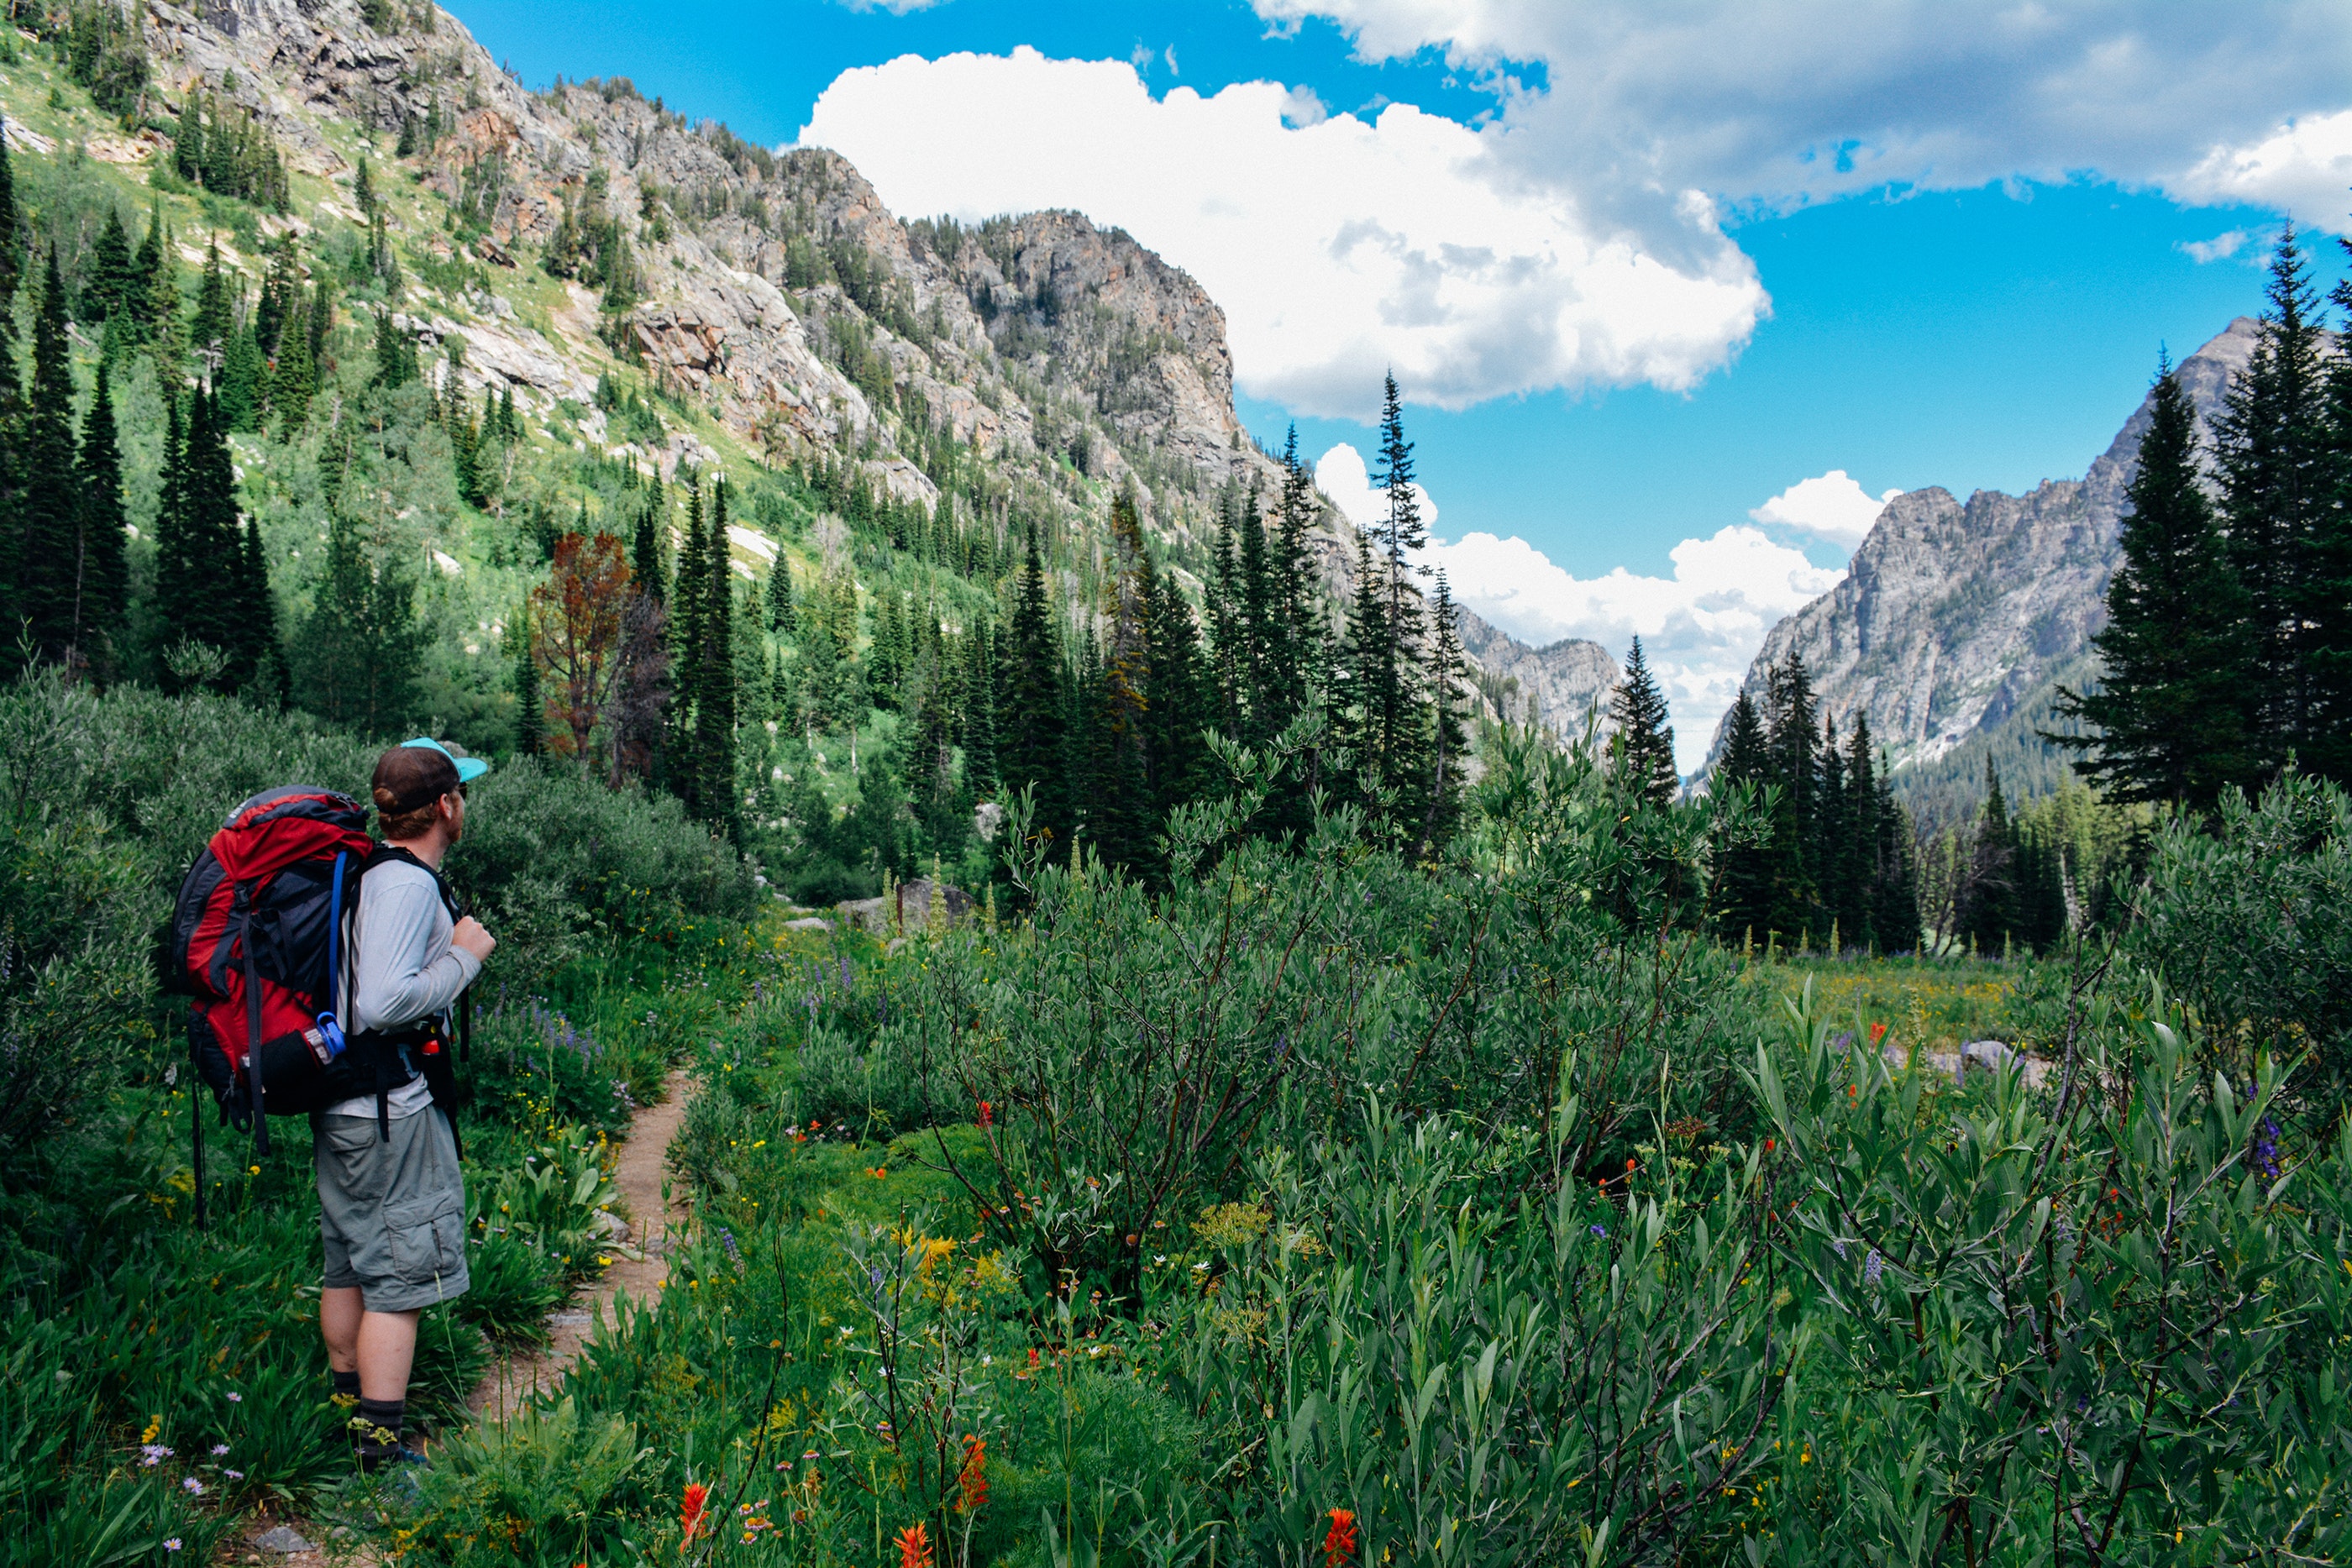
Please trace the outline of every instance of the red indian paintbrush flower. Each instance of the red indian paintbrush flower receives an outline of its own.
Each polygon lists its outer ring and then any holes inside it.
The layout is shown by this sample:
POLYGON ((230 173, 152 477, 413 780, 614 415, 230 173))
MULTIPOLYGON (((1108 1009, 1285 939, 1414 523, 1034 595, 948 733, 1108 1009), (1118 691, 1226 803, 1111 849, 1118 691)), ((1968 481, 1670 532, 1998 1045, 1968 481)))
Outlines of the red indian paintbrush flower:
POLYGON ((683 1532, 681 1545, 690 1543, 695 1538, 702 1522, 709 1487, 702 1483, 689 1483, 684 1490, 681 1515, 683 1532))
POLYGON ((934 1568, 933 1553, 924 1523, 917 1522, 901 1531, 896 1540, 901 1560, 901 1568, 934 1568))
POLYGON ((975 1512, 987 1504, 988 1486, 984 1468, 986 1454, 985 1439, 970 1436, 966 1441, 963 1461, 957 1479, 961 1492, 961 1508, 967 1513, 975 1512))
POLYGON ((1340 1568, 1353 1561, 1358 1545, 1356 1517, 1350 1510, 1334 1507, 1328 1512, 1329 1524, 1323 1545, 1325 1568, 1340 1568))

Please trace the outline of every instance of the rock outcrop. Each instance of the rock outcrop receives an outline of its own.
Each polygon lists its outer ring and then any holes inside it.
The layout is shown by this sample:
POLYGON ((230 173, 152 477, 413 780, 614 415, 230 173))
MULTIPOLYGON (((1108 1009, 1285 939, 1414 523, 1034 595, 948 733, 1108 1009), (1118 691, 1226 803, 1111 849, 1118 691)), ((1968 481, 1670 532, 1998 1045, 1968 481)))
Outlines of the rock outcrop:
POLYGON ((1508 635, 1465 609, 1459 613, 1463 646, 1486 674, 1481 688, 1496 716, 1517 722, 1538 724, 1568 741, 1581 737, 1590 720, 1603 729, 1608 701, 1623 674, 1616 663, 1601 644, 1583 639, 1565 639, 1537 649, 1508 635))
MULTIPOLYGON (((1907 492, 1889 503, 1857 551, 1843 582, 1773 628, 1748 674, 1747 690, 1760 702, 1767 671, 1793 652, 1803 655, 1822 710, 1844 724, 1862 712, 1898 768, 1934 760, 2045 700, 2053 677, 2080 662, 2105 619, 2105 593, 2118 559, 2119 518, 2150 413, 2146 399, 2083 479, 2048 481, 2021 497, 1980 489, 1963 502, 1940 486, 1907 492)), ((2208 436, 2231 378, 2252 354, 2256 324, 2242 317, 2182 363, 2179 371, 2208 436)))

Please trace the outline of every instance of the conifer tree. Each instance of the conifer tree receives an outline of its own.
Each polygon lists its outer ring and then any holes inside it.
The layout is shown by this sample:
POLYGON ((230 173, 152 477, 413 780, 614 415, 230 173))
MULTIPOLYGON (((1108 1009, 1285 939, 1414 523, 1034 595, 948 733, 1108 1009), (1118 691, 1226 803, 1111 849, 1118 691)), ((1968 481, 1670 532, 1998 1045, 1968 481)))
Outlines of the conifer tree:
POLYGON ((133 252, 119 210, 110 204, 103 225, 92 246, 84 285, 81 308, 74 316, 83 323, 102 324, 129 305, 133 269, 133 252))
POLYGON ((1070 818, 1064 787, 1066 731, 1062 653, 1036 529, 1030 525, 1001 660, 998 761, 999 775, 1008 790, 1034 789, 1035 826, 1053 831, 1056 843, 1066 843, 1070 818))
POLYGON ((704 552, 698 567, 701 580, 698 590, 698 655, 695 670, 693 752, 696 783, 693 803, 702 819, 740 832, 740 803, 736 789, 736 677, 732 621, 733 600, 727 528, 729 489, 723 476, 712 486, 709 523, 703 538, 704 552))
MULTIPOLYGON (((2326 476, 2330 505, 2319 515, 2312 555, 2315 582, 2336 585, 2336 593, 2314 592, 2304 606, 2305 631, 2308 641, 2313 708, 2302 766, 2339 784, 2352 787, 2352 346, 2343 334, 2352 332, 2352 275, 2338 279, 2329 295, 2343 328, 2327 360, 2324 397, 2330 467, 2326 476)), ((2346 260, 2352 261, 2352 245, 2339 240, 2346 260)))
MULTIPOLYGON (((1433 852, 1450 841, 1458 821, 1468 747, 1465 714, 1467 698, 1465 687, 1467 664, 1460 639, 1457 612, 1444 570, 1438 570, 1431 612, 1433 627, 1430 669, 1432 701, 1432 768, 1428 807, 1423 834, 1424 848, 1433 852)), ((1671 770, 1671 730, 1666 733, 1671 770)))
POLYGON ((996 638, 992 623, 982 618, 969 628, 965 641, 966 671, 964 680, 966 701, 961 716, 960 739, 964 752, 965 779, 976 795, 992 794, 998 777, 996 759, 996 708, 998 684, 994 649, 996 638))
MULTIPOLYGON (((1716 845, 1717 930, 1727 941, 1769 940, 1775 904, 1775 852, 1770 841, 1734 842, 1727 837, 1716 845)), ((1772 760, 1764 722, 1750 695, 1743 688, 1738 695, 1730 713, 1723 751, 1711 773, 1710 789, 1726 792, 1741 786, 1759 799, 1772 783, 1772 760)), ((1771 818, 1766 813, 1767 831, 1771 818)))
POLYGON ((1415 678, 1423 653, 1418 636, 1420 615, 1406 612, 1406 578, 1415 570, 1410 558, 1427 544, 1412 457, 1412 445, 1403 436, 1399 390, 1392 374, 1385 376, 1379 471, 1372 480, 1386 495, 1387 511, 1372 530, 1380 550, 1385 601, 1378 641, 1365 645, 1361 661, 1371 762, 1381 783, 1391 790, 1412 790, 1427 742, 1428 720, 1415 678))
POLYGON ((25 233, 14 189, 13 161, 5 145, 5 138, 0 138, 0 301, 12 300, 20 283, 24 260, 25 233))
POLYGON ((2229 557, 2251 602, 2250 633, 2258 696, 2250 739, 2256 764, 2265 776, 2282 767, 2289 751, 2307 750, 2317 741, 2315 690, 2306 625, 2306 613, 2344 591, 2326 579, 2320 556, 2326 513, 2332 505, 2323 365, 2326 339, 2306 259, 2289 225, 2273 254, 2256 345, 2245 370, 2233 379, 2215 430, 2217 475, 2229 557))
MULTIPOLYGON (((35 308, 32 377, 16 447, 23 478, 17 502, 16 612, 37 659, 65 662, 74 652, 79 567, 79 511, 75 481, 74 401, 66 303, 55 246, 47 254, 42 289, 35 308)), ((2 656, 16 657, 13 645, 2 656)))
POLYGON ((2108 623, 2092 641, 2102 661, 2099 687, 2086 694, 2061 693, 2059 710, 2094 726, 2091 734, 2044 737, 2084 754, 2074 767, 2115 800, 2164 802, 2208 816, 2228 785, 2252 786, 2259 777, 2249 734, 2256 674, 2251 599, 2242 586, 2200 479, 2194 410, 2171 365, 2160 360, 2147 431, 2142 436, 2121 527, 2120 562, 2107 591, 2108 623))
POLYGON ((516 702, 516 750, 520 756, 539 756, 544 749, 546 736, 544 700, 530 628, 528 601, 519 609, 510 624, 516 649, 513 681, 516 702))
POLYGON ((1978 821, 1958 904, 1957 936, 1963 941, 1973 937, 1979 951, 1989 952, 2007 945, 2019 932, 2019 908, 2015 875, 2016 837, 1998 774, 1990 758, 1986 767, 1986 798, 1978 821))
POLYGON ((766 597, 766 612, 770 629, 781 636, 791 638, 794 630, 794 609, 789 559, 780 552, 769 574, 766 597))
POLYGON ((73 664, 87 668, 100 684, 111 683, 121 673, 120 653, 129 599, 125 505, 118 433, 106 366, 97 371, 91 401, 84 420, 76 468, 79 559, 72 640, 73 664))
POLYGON ((1816 712, 1809 675, 1801 655, 1793 652, 1768 674, 1765 720, 1773 780, 1780 787, 1772 822, 1773 912, 1768 928, 1801 941, 1811 934, 1819 909, 1819 890, 1813 856, 1816 841, 1819 771, 1815 761, 1816 712))
POLYGON ((1681 786, 1675 762, 1667 705, 1648 668, 1638 635, 1633 641, 1622 677, 1612 698, 1611 716, 1614 727, 1611 748, 1615 766, 1623 770, 1635 792, 1660 809, 1671 804, 1681 786))
MULTIPOLYGON (((339 512, 331 517, 322 575, 313 587, 312 607, 296 641, 294 678, 302 707, 372 738, 388 737, 407 727, 416 715, 418 663, 431 638, 415 613, 415 580, 393 556, 374 560, 357 526, 339 512)), ((527 651, 530 640, 526 632, 515 640, 527 651)))
POLYGON ((647 502, 639 511, 633 537, 631 563, 633 579, 640 591, 657 604, 667 604, 668 594, 659 532, 660 515, 657 504, 647 502))
POLYGON ((216 238, 208 244, 207 256, 200 282, 195 312, 189 329, 190 350, 206 363, 208 375, 217 376, 225 365, 235 329, 228 286, 221 263, 216 238))

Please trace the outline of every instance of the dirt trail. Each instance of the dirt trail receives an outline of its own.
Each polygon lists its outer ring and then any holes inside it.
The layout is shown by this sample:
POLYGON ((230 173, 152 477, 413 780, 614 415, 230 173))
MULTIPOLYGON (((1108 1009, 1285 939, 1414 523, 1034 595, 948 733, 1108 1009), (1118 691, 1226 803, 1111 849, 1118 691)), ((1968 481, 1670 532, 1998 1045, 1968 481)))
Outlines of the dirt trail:
MULTIPOLYGON (((467 1400, 477 1420, 506 1420, 532 1393, 558 1386, 600 1322, 610 1322, 617 1297, 649 1305, 658 1300, 667 1271, 667 1256, 673 1238, 687 1223, 685 1205, 664 1200, 667 1151, 684 1117, 691 1077, 681 1069, 666 1078, 663 1101, 636 1113, 620 1150, 614 1180, 630 1218, 625 1241, 630 1254, 615 1251, 602 1277, 583 1286, 565 1307, 549 1315, 551 1341, 542 1350, 497 1359, 467 1400)), ((262 1517, 223 1543, 215 1563, 263 1563, 274 1568, 371 1568, 385 1560, 372 1549, 323 1546, 323 1528, 308 1519, 284 1522, 262 1517), (308 1549, 289 1552, 284 1548, 299 1541, 308 1549)))
POLYGON ((631 1219, 625 1240, 633 1256, 616 1252, 600 1278, 583 1286, 567 1307, 549 1315, 551 1340, 544 1349, 496 1361, 467 1400, 478 1419, 504 1420, 534 1393, 557 1387, 600 1322, 612 1321, 615 1299, 625 1296, 643 1306, 657 1301, 667 1271, 667 1254, 673 1230, 684 1227, 685 1207, 674 1201, 665 1207, 666 1156, 669 1144, 682 1123, 691 1078, 681 1069, 667 1076, 663 1101, 638 1113, 620 1150, 614 1180, 631 1219))

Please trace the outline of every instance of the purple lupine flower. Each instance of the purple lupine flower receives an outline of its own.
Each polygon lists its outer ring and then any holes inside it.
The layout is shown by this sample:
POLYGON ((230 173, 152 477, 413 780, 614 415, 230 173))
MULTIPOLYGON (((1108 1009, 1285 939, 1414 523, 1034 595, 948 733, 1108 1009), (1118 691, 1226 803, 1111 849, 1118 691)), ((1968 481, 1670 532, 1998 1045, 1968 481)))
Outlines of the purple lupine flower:
POLYGON ((733 1262, 740 1268, 742 1260, 736 1239, 730 1229, 721 1226, 720 1234, 724 1249, 733 1262))
POLYGON ((1865 1284, 1874 1287, 1879 1283, 1884 1269, 1883 1258, 1877 1249, 1872 1249, 1865 1259, 1864 1276, 1865 1284))
POLYGON ((1608 1233, 1604 1225, 1594 1223, 1589 1227, 1591 1234, 1596 1237, 1605 1238, 1608 1233))

